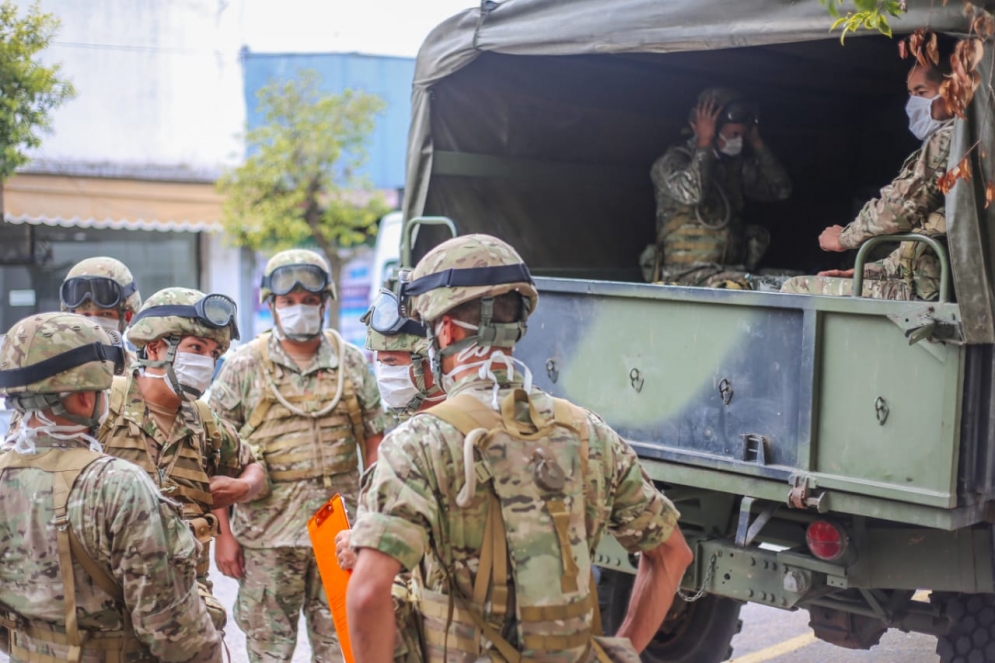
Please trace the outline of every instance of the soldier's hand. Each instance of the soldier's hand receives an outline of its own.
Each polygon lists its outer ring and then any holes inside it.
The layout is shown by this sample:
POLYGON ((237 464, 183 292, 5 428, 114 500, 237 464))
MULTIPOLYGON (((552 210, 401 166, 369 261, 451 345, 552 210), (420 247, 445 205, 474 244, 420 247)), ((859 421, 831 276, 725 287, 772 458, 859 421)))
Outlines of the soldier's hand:
POLYGON ((355 565, 357 557, 354 550, 350 546, 350 530, 343 530, 336 535, 335 544, 336 542, 336 554, 339 565, 343 570, 351 570, 355 565))
POLYGON ((224 508, 241 501, 249 494, 250 486, 248 482, 240 479, 223 476, 213 476, 210 481, 210 488, 213 501, 212 505, 212 509, 224 508))
POLYGON ((819 236, 819 245, 822 250, 832 252, 843 252, 848 250, 840 244, 840 235, 844 228, 839 225, 834 225, 826 228, 819 236))
POLYGON ((215 561, 219 571, 224 575, 229 577, 238 579, 243 577, 244 573, 244 558, 240 544, 231 533, 219 535, 215 540, 215 561))
POLYGON ((695 119, 690 122, 691 126, 694 131, 697 138, 697 146, 703 148, 712 146, 716 134, 718 117, 721 111, 721 106, 717 105, 713 100, 707 99, 699 102, 695 110, 695 119))
POLYGON ((852 269, 844 270, 835 269, 822 271, 817 273, 817 276, 827 277, 850 278, 854 277, 854 269, 850 268, 852 269))
POLYGON ((745 138, 752 148, 757 149, 763 146, 764 142, 760 135, 758 123, 752 123, 745 134, 745 138))

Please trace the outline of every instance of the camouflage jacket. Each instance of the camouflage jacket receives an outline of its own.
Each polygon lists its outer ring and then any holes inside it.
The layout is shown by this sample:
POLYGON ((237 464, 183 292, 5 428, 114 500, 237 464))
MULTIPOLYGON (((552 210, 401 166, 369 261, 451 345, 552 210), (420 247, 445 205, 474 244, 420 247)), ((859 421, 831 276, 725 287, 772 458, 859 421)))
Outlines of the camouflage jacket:
POLYGON ((243 444, 232 426, 215 415, 212 428, 220 434, 220 440, 210 440, 197 407, 190 402, 183 402, 170 431, 163 431, 149 411, 136 379, 137 370, 127 378, 124 398, 119 412, 113 407, 108 419, 100 431, 100 441, 107 453, 142 466, 164 494, 180 503, 187 518, 202 515, 211 510, 209 479, 214 476, 238 477, 254 459, 248 446, 243 444))
POLYGON ((256 409, 267 396, 266 370, 272 370, 283 387, 282 396, 292 399, 325 394, 312 403, 298 402, 306 411, 319 410, 336 392, 338 373, 343 367, 355 393, 361 413, 364 431, 367 436, 380 435, 391 420, 383 411, 376 382, 361 350, 344 342, 344 357, 340 358, 325 336, 312 362, 302 371, 288 355, 275 335, 267 334, 266 350, 271 366, 263 367, 263 358, 250 343, 239 348, 226 363, 212 388, 210 403, 214 410, 241 430, 267 474, 267 490, 254 501, 236 505, 231 527, 242 546, 253 548, 289 547, 312 547, 306 525, 308 518, 336 493, 342 494, 350 507, 354 507, 359 481, 357 458, 360 451, 348 420, 335 407, 327 421, 315 422, 310 418, 291 414, 281 405, 274 405, 267 411, 260 426, 249 433, 244 428, 256 409), (291 472, 324 460, 350 468, 331 477, 328 483, 320 476, 295 480, 272 480, 277 472, 291 472), (266 444, 274 435, 288 443, 300 436, 302 445, 283 457, 294 461, 289 465, 276 465, 266 444), (320 432, 316 451, 312 423, 320 432))
POLYGON ((742 262, 743 246, 741 214, 747 198, 759 201, 775 201, 789 198, 792 186, 789 176, 774 154, 765 146, 747 155, 730 158, 717 156, 713 148, 697 148, 692 137, 688 142, 673 146, 652 165, 651 174, 656 196, 657 244, 663 251, 663 264, 684 264, 694 262, 708 262, 730 264, 742 262), (725 219, 728 211, 728 227, 717 228, 725 219))
MULTIPOLYGON (((96 460, 83 470, 70 491, 67 507, 68 523, 91 558, 123 588, 125 609, 130 614, 134 633, 158 662, 221 662, 221 637, 213 626, 195 587, 196 543, 174 505, 164 499, 138 467, 110 457, 96 460)), ((9 610, 28 621, 65 628, 65 604, 53 521, 53 475, 35 468, 9 468, 0 475, 0 552, 0 610, 9 610)), ((96 632, 120 631, 126 626, 121 609, 74 560, 73 569, 79 629, 96 632)), ((30 650, 66 661, 68 648, 30 637, 25 641, 30 650)), ((39 454, 60 453, 60 449, 87 448, 85 443, 61 441, 39 436, 35 444, 39 454)), ((103 654, 85 653, 81 663, 104 662, 103 654)))
MULTIPOLYGON (((953 130, 953 120, 938 129, 904 163, 897 177, 880 191, 880 196, 866 203, 856 218, 845 227, 839 238, 840 244, 847 249, 856 249, 869 238, 881 235, 912 232, 943 237, 946 233, 945 210, 945 197, 939 187, 939 179, 946 173, 953 130)), ((915 292, 922 299, 934 299, 940 271, 938 258, 922 243, 903 243, 889 256, 873 266, 868 264, 869 271, 886 278, 896 278, 914 285, 915 292)))
MULTIPOLYGON (((489 483, 478 483, 474 498, 467 508, 457 506, 456 497, 464 485, 463 436, 457 429, 433 415, 418 414, 390 433, 381 445, 378 463, 364 481, 360 513, 352 532, 351 546, 375 549, 396 559, 407 570, 419 569, 425 591, 448 595, 447 578, 453 577, 466 597, 472 595, 473 580, 480 563, 488 505, 489 483)), ((596 415, 581 410, 586 419, 589 447, 584 491, 583 520, 576 529, 582 533, 577 545, 591 553, 605 532, 610 531, 628 551, 650 550, 668 538, 680 517, 672 503, 657 490, 643 472, 634 451, 596 415)), ((475 375, 459 381, 449 392, 449 399, 466 393, 491 407, 493 382, 479 380, 475 375)), ((530 602, 543 604, 541 593, 550 591, 539 584, 528 589, 512 586, 508 605, 516 605, 515 592, 530 591, 530 602)), ((536 389, 531 397, 545 417, 552 413, 552 400, 536 389)), ((515 574, 521 575, 526 547, 513 550, 515 574)), ((521 387, 521 382, 502 382, 498 399, 521 387)), ((514 614, 509 613, 505 627, 512 625, 514 614)), ((580 436, 573 436, 573 443, 580 447, 580 436)), ((543 532, 543 539, 549 541, 548 532, 543 532)), ((423 618, 429 615, 422 606, 423 618)), ((544 518, 536 518, 539 527, 544 518)))

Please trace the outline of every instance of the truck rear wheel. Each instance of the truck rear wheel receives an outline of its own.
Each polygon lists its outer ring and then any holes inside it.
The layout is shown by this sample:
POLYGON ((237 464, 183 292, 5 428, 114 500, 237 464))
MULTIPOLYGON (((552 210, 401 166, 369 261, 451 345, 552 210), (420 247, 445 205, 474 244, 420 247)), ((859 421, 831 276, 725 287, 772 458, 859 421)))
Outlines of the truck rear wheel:
MULTIPOLYGON (((659 631, 641 656, 645 663, 717 663, 732 657, 731 639, 741 630, 742 624, 739 614, 742 603, 728 598, 706 595, 697 601, 689 603, 677 598, 659 631)), ((612 635, 621 624, 626 614, 634 579, 633 575, 621 572, 602 570, 599 590, 603 601, 603 617, 605 632, 612 635)))
POLYGON ((936 652, 939 656, 941 663, 984 663, 995 661, 995 594, 962 594, 934 593, 930 598, 932 603, 942 606, 942 614, 950 619, 951 626, 949 634, 938 636, 936 652))

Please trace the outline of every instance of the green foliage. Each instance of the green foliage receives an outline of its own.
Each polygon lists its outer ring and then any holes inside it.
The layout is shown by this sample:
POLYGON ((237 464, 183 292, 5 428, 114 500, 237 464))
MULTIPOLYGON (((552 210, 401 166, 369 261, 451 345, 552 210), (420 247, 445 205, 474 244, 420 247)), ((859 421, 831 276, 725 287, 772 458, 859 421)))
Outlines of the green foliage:
POLYGON ((60 65, 45 66, 35 58, 42 51, 49 46, 60 23, 53 14, 41 12, 36 2, 23 17, 19 17, 17 7, 11 0, 5 0, 0 6, 0 182, 6 179, 29 160, 24 151, 40 145, 40 131, 50 129, 51 111, 76 94, 72 86, 67 80, 60 78, 60 65))
POLYGON ((354 246, 365 241, 375 228, 376 220, 388 210, 386 204, 368 181, 356 174, 367 158, 366 145, 374 124, 374 116, 385 106, 377 96, 348 90, 339 95, 319 91, 320 78, 315 71, 301 71, 295 80, 269 83, 258 92, 259 108, 265 119, 264 124, 248 132, 245 137, 247 156, 243 164, 225 173, 218 182, 219 190, 224 196, 223 226, 235 244, 257 250, 274 251, 316 242, 335 265, 338 248, 354 246))
POLYGON ((885 36, 892 37, 892 30, 888 20, 888 16, 899 17, 906 9, 906 0, 851 0, 856 11, 841 15, 840 8, 845 0, 819 0, 835 20, 829 31, 842 28, 840 40, 842 44, 848 32, 852 33, 861 29, 876 30, 885 36))

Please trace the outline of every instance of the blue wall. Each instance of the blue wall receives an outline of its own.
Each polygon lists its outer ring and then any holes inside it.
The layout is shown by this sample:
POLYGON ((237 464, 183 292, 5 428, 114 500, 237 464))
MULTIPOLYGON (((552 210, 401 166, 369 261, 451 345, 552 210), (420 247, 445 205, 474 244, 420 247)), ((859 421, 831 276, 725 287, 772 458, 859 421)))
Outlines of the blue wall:
POLYGON ((259 54, 243 52, 244 90, 249 130, 260 125, 261 117, 257 110, 257 92, 270 81, 291 79, 300 69, 313 69, 321 75, 321 89, 337 93, 349 88, 375 94, 385 101, 386 107, 378 116, 368 151, 369 159, 363 173, 380 189, 403 189, 406 148, 411 112, 410 99, 415 63, 414 58, 407 58, 352 54, 259 54))

